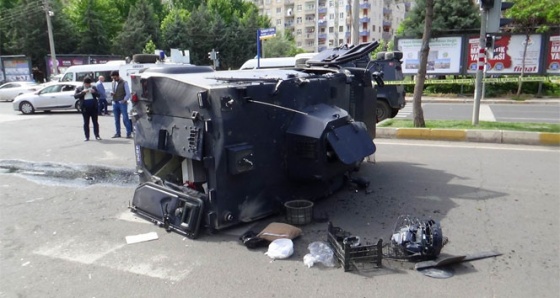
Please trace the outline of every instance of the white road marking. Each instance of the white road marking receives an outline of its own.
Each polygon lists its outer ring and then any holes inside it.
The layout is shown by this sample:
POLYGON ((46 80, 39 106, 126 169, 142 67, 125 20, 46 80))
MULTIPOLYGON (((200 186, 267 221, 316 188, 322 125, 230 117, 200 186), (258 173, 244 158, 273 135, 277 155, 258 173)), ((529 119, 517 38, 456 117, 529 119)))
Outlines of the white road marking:
POLYGON ((47 116, 39 116, 35 115, 31 116, 21 115, 1 114, 0 117, 0 123, 8 122, 10 121, 25 120, 36 119, 45 117, 47 116))
POLYGON ((396 118, 406 118, 410 115, 411 115, 413 111, 413 107, 412 104, 408 104, 402 109, 401 109, 395 117, 396 118))
POLYGON ((153 224, 149 221, 139 217, 132 212, 127 210, 123 212, 117 216, 117 219, 131 222, 138 223, 151 224, 149 225, 153 224))
POLYGON ((479 116, 479 120, 482 121, 486 121, 495 122, 496 120, 494 115, 489 105, 487 104, 481 104, 480 107, 479 116))
POLYGON ((51 245, 45 246, 34 251, 35 254, 76 262, 84 264, 91 264, 112 252, 126 245, 124 244, 112 244, 105 242, 100 242, 93 245, 87 242, 79 242, 74 239, 70 239, 55 245, 51 245))

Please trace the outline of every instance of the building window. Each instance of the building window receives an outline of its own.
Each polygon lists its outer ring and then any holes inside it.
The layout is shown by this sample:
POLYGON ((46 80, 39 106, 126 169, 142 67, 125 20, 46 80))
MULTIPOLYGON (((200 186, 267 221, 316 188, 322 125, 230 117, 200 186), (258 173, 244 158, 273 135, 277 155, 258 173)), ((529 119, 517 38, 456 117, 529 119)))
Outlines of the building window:
POLYGON ((306 6, 306 10, 314 10, 315 8, 315 4, 307 4, 306 6))
POLYGON ((344 27, 343 26, 339 26, 339 32, 343 32, 344 31, 344 27))
POLYGON ((281 25, 282 23, 282 19, 277 19, 276 21, 276 25, 281 25))
POLYGON ((333 33, 334 31, 334 27, 329 27, 329 33, 333 33))
POLYGON ((329 1, 329 7, 334 7, 334 1, 329 1))
POLYGON ((375 29, 375 25, 372 25, 372 30, 373 32, 377 29, 375 29))
POLYGON ((307 41, 306 45, 309 47, 316 45, 315 44, 315 42, 313 41, 307 41))
POLYGON ((334 46, 334 41, 335 40, 331 39, 329 41, 329 46, 334 46))
POLYGON ((296 9, 298 10, 296 11, 302 11, 302 5, 297 5, 296 9))
POLYGON ((329 13, 329 18, 330 20, 334 20, 334 15, 332 12, 330 15, 329 13))
POLYGON ((281 14, 282 13, 282 9, 283 8, 280 7, 276 8, 276 12, 277 14, 281 14))
POLYGON ((297 47, 301 47, 302 45, 302 43, 301 42, 297 42, 297 47))
POLYGON ((301 35, 302 33, 302 29, 297 29, 296 33, 297 35, 301 35))
POLYGON ((338 45, 340 45, 344 44, 343 39, 339 39, 338 45))
POLYGON ((302 22, 302 17, 297 17, 296 19, 296 23, 299 24, 303 23, 302 22))
POLYGON ((344 13, 339 13, 339 17, 340 19, 344 19, 344 13))

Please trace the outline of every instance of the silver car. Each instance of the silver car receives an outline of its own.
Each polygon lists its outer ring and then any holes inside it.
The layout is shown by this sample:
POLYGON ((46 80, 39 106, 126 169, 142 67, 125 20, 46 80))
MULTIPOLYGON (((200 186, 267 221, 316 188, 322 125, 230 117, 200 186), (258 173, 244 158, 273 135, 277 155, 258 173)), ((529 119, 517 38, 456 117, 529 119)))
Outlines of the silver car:
POLYGON ((24 114, 31 114, 37 111, 43 111, 75 109, 80 111, 80 107, 76 98, 74 98, 75 89, 83 84, 80 82, 60 82, 56 83, 48 84, 38 91, 33 93, 22 94, 16 97, 13 102, 13 108, 15 111, 19 111, 24 114))
POLYGON ((21 94, 37 91, 41 87, 34 82, 9 82, 4 84, 0 85, 0 101, 13 101, 15 97, 21 94))

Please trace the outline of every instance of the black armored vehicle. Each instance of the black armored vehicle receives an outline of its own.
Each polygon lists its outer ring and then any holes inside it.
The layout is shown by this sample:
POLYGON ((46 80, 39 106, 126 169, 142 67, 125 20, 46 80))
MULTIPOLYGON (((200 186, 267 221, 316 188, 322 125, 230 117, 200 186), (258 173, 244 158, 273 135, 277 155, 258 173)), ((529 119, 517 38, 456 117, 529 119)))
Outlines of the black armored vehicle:
MULTIPOLYGON (((377 87, 377 120, 381 121, 388 118, 394 118, 402 108, 404 108, 406 104, 405 99, 405 91, 403 85, 387 85, 377 87)), ((377 72, 383 73, 383 80, 388 81, 400 81, 404 79, 402 71, 402 62, 401 60, 403 56, 402 52, 381 52, 376 54, 376 59, 372 60, 369 65, 369 69, 372 73, 377 72)))
POLYGON ((367 57, 378 45, 376 41, 351 47, 330 49, 309 60, 307 68, 245 71, 216 71, 202 66, 151 68, 132 76, 134 138, 137 170, 140 180, 130 207, 132 211, 169 229, 195 239, 202 227, 218 230, 243 222, 249 222, 282 211, 285 202, 296 199, 314 200, 329 195, 342 187, 351 172, 357 170, 363 159, 375 152, 375 90, 371 79, 383 82, 367 70, 352 62, 367 57))

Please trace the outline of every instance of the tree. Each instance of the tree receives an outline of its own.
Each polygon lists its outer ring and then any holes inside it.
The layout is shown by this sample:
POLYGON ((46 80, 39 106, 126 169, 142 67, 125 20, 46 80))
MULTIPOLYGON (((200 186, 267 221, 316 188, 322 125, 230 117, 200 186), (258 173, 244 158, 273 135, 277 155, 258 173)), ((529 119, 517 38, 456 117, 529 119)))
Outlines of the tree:
MULTIPOLYGON (((434 1, 434 17, 432 20, 432 29, 431 36, 436 37, 444 34, 459 33, 463 33, 467 31, 478 32, 480 25, 480 19, 478 6, 471 1, 459 0, 450 0, 446 1, 434 1)), ((403 21, 397 30, 397 33, 402 30, 403 35, 409 37, 421 37, 424 30, 424 22, 426 18, 426 0, 417 0, 416 5, 410 12, 406 19, 403 21)))
MULTIPOLYGON (((267 40, 263 42, 264 53, 266 58, 295 56, 299 52, 297 48, 293 39, 291 41, 286 34, 280 34, 275 37, 267 40)), ((289 34, 288 32, 285 33, 289 34)))
POLYGON ((414 127, 425 127, 425 123, 421 104, 421 100, 423 92, 427 66, 427 61, 430 48, 429 47, 429 41, 431 37, 432 27, 432 23, 434 12, 434 0, 425 0, 425 10, 424 31, 422 39, 422 45, 420 55, 420 63, 417 76, 417 80, 414 88, 413 103, 413 107, 414 127))
MULTIPOLYGON (((551 26, 555 26, 558 27, 560 18, 560 3, 556 0, 541 0, 537 1, 527 0, 515 0, 514 5, 512 8, 506 11, 506 16, 513 18, 513 32, 521 32, 525 34, 525 39, 522 60, 522 68, 520 77, 523 77, 525 73, 525 60, 528 46, 530 39, 530 35, 534 33, 541 33, 549 31, 551 26)), ((522 82, 520 79, 518 86, 517 95, 520 95, 522 87, 522 82)))
POLYGON ((158 40, 159 22, 153 11, 152 5, 146 0, 139 0, 135 5, 130 8, 130 12, 127 19, 123 25, 121 30, 114 40, 113 48, 115 52, 124 56, 141 53, 149 40, 153 40, 158 45, 158 40))
POLYGON ((68 4, 64 10, 76 26, 79 37, 79 44, 76 52, 84 54, 110 54, 110 40, 116 32, 116 28, 109 30, 110 26, 106 26, 106 24, 113 24, 108 13, 106 12, 117 11, 111 7, 107 1, 93 0, 73 0, 68 4))
POLYGON ((183 29, 189 17, 189 13, 187 10, 178 8, 173 8, 166 17, 162 20, 160 29, 161 35, 161 40, 162 48, 166 50, 172 48, 180 48, 187 43, 188 37, 186 34, 186 30, 183 29))

